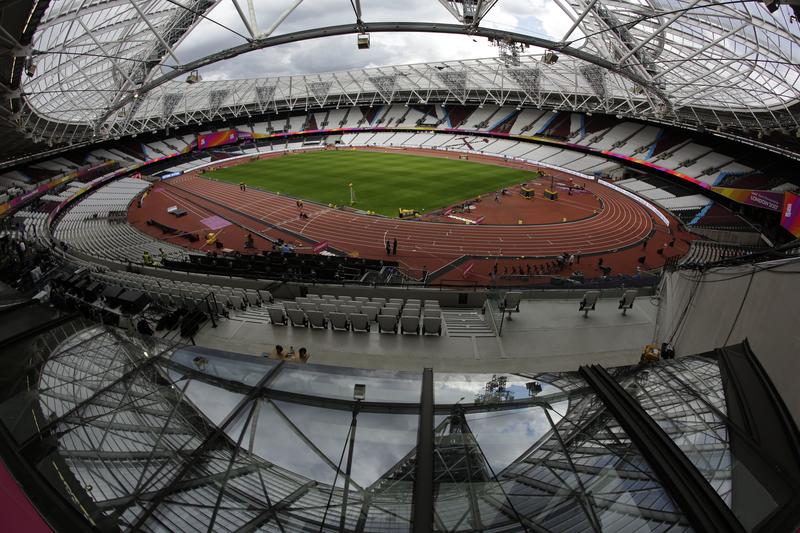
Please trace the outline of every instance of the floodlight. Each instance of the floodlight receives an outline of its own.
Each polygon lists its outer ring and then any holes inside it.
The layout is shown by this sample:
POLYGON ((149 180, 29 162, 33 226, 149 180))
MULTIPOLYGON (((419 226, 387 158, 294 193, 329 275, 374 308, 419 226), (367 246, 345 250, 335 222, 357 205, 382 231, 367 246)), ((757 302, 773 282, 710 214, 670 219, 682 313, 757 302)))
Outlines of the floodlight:
POLYGON ((190 73, 186 79, 186 83, 191 84, 199 82, 202 79, 199 73, 199 71, 195 70, 190 73))
POLYGON ((543 57, 543 62, 548 65, 550 65, 555 64, 558 60, 558 55, 551 51, 546 51, 543 57))
POLYGON ((354 384, 354 391, 353 396, 355 400, 360 401, 364 400, 365 396, 366 384, 354 384))
POLYGON ((32 77, 35 75, 37 67, 36 63, 35 63, 31 57, 26 58, 25 68, 25 72, 28 77, 32 77))
POLYGON ((357 36, 357 45, 358 49, 370 49, 370 35, 367 33, 362 33, 357 36))

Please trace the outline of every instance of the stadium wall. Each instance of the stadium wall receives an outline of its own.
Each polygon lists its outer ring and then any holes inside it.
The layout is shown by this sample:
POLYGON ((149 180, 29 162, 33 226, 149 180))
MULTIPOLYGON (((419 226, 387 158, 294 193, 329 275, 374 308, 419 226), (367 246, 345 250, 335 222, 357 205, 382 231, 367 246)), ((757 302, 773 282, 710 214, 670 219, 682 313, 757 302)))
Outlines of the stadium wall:
POLYGON ((747 339, 793 415, 796 424, 800 424, 800 389, 797 385, 797 378, 800 374, 800 327, 800 307, 797 300, 798 275, 800 271, 800 259, 795 258, 765 263, 716 268, 703 272, 681 270, 665 273, 661 285, 661 300, 654 339, 657 343, 670 342, 679 356, 705 352, 721 346, 735 344, 747 339))

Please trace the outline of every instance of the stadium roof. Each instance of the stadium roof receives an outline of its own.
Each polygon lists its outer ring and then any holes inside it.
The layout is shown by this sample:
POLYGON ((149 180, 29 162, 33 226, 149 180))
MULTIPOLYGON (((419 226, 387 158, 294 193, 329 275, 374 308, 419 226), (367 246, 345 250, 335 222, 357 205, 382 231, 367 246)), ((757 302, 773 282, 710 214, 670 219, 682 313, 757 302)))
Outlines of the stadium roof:
POLYGON ((440 0, 442 13, 449 13, 453 23, 414 19, 414 13, 400 14, 407 20, 371 22, 369 7, 341 0, 342 11, 351 11, 352 23, 317 28, 309 16, 304 28, 283 33, 284 21, 303 1, 296 0, 273 20, 256 19, 251 0, 55 0, 33 3, 25 30, 35 29, 30 46, 20 33, 8 94, 11 121, 32 140, 49 143, 82 142, 221 118, 235 117, 272 110, 380 102, 504 103, 602 112, 684 125, 733 128, 744 132, 799 129, 796 106, 800 97, 800 28, 789 5, 771 12, 760 1, 654 0, 553 0, 572 22, 572 27, 556 41, 525 32, 500 30, 482 22, 484 17, 503 0, 440 0), (500 45, 501 57, 483 60, 453 61, 246 80, 185 82, 188 72, 259 49, 316 38, 364 32, 433 32, 489 38, 500 45), (175 47, 221 2, 233 2, 247 31, 237 33, 240 44, 183 62, 175 47))
POLYGON ((782 531, 797 519, 797 436, 753 368, 754 357, 746 345, 654 365, 623 367, 610 372, 594 367, 576 372, 514 375, 401 372, 292 364, 134 336, 118 329, 71 321, 40 334, 27 350, 15 345, 17 355, 28 354, 40 364, 36 376, 13 382, 26 389, 2 403, 0 421, 9 428, 18 452, 89 522, 101 530, 248 531, 413 531, 558 531, 655 530, 782 531), (363 396, 356 394, 355 383, 366 387, 363 396))

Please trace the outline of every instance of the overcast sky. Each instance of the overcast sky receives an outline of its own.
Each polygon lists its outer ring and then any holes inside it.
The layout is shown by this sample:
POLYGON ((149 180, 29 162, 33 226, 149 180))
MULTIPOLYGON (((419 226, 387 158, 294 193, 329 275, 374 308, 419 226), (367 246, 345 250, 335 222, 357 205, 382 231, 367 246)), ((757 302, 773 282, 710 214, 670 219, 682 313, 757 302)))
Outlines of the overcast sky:
MULTIPOLYGON (((204 79, 237 79, 277 75, 327 72, 355 68, 458 59, 493 57, 499 52, 484 38, 430 34, 376 33, 371 36, 371 49, 357 50, 355 34, 319 39, 253 52, 206 67, 202 72, 204 79)), ((559 41, 572 23, 552 0, 499 0, 484 19, 482 26, 504 29, 559 41)), ((233 31, 247 36, 247 31, 231 0, 223 0, 209 15, 210 19, 230 28, 226 29, 210 20, 203 20, 177 48, 177 56, 183 63, 241 43, 245 40, 233 31)), ((366 22, 392 21, 457 22, 437 0, 362 0, 362 19, 366 22)), ((317 27, 354 23, 355 16, 349 0, 305 0, 272 34, 277 35, 317 27)), ((286 7, 292 4, 293 0, 254 0, 259 29, 265 31, 286 7)), ((239 0, 246 13, 247 0, 239 0)))

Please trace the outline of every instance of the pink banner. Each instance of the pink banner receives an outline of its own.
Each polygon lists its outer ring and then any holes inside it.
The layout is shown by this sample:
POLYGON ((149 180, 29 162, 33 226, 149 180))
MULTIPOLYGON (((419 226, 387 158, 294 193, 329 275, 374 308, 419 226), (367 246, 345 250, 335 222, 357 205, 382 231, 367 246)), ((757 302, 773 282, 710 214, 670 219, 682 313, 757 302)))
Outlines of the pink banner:
POLYGON ((329 245, 327 241, 323 241, 316 245, 313 249, 313 253, 320 253, 328 248, 328 244, 329 245))
POLYGON ((742 204, 777 211, 781 211, 784 201, 784 192, 779 192, 758 190, 729 188, 725 187, 712 187, 713 191, 742 204))
POLYGON ((796 237, 800 238, 800 196, 790 192, 786 192, 782 210, 781 225, 784 228, 796 237))
POLYGON ((202 150, 219 146, 235 143, 238 138, 238 132, 234 129, 229 129, 208 134, 198 134, 197 139, 197 146, 198 150, 202 150))

